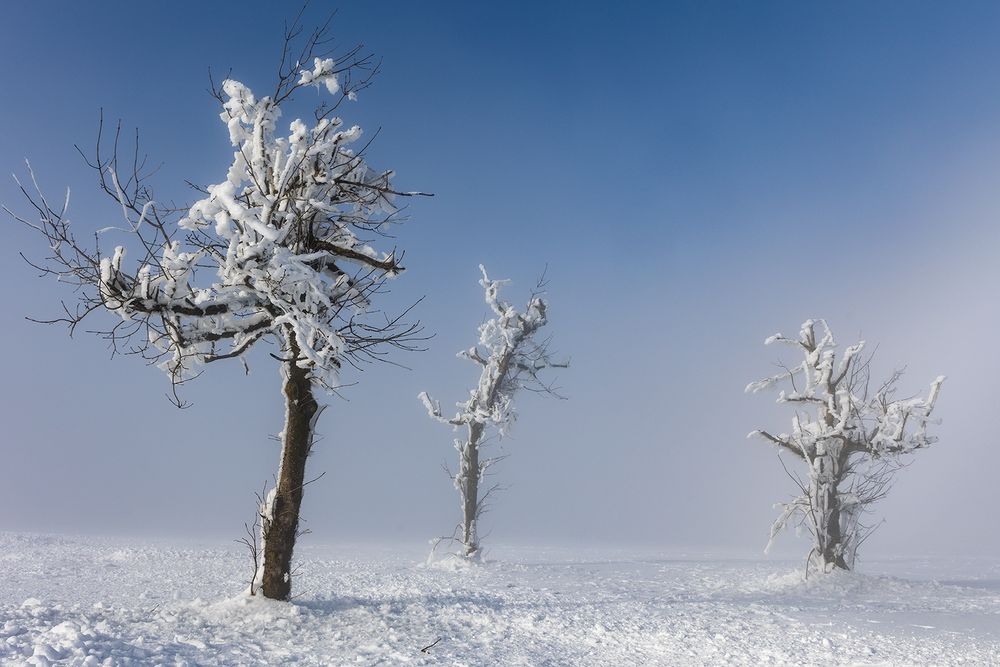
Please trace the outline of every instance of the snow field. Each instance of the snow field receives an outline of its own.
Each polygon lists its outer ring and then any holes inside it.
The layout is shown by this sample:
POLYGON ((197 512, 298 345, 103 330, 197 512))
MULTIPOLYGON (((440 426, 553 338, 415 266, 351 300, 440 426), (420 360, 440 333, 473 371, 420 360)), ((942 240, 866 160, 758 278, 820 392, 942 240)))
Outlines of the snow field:
POLYGON ((423 566, 421 548, 377 549, 372 547, 302 548, 292 604, 239 595, 250 572, 249 561, 236 545, 173 548, 165 543, 0 533, 0 663, 37 665, 721 665, 1000 665, 1000 563, 983 561, 879 561, 867 563, 867 570, 891 575, 836 574, 803 583, 801 563, 682 557, 644 552, 512 548, 496 550, 482 567, 423 566))

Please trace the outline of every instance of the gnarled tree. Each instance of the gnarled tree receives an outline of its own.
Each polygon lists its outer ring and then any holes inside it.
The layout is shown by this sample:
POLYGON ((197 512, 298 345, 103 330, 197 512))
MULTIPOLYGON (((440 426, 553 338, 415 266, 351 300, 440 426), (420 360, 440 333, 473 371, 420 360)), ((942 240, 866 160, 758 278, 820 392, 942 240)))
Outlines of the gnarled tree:
POLYGON ((452 477, 461 498, 462 519, 449 539, 457 541, 460 546, 459 556, 468 559, 479 559, 481 552, 478 523, 486 507, 486 500, 499 488, 496 484, 483 492, 481 485, 488 471, 501 457, 483 457, 480 452, 491 430, 502 436, 515 420, 513 397, 520 388, 557 396, 554 387, 540 378, 539 373, 550 368, 568 366, 568 362, 554 362, 549 351, 549 339, 537 340, 538 333, 547 322, 547 302, 542 298, 544 279, 539 282, 524 311, 518 311, 514 306, 498 297, 499 288, 508 281, 491 280, 484 267, 480 265, 486 302, 496 316, 479 326, 479 344, 457 354, 477 364, 481 370, 479 384, 471 391, 468 401, 457 403, 458 411, 451 419, 443 416, 440 404, 423 392, 418 395, 433 419, 467 431, 465 437, 455 439, 454 445, 459 455, 458 471, 452 477))
POLYGON ((906 464, 908 455, 937 441, 926 432, 944 377, 933 380, 927 397, 896 398, 897 386, 902 374, 898 370, 872 392, 870 381, 870 357, 862 358, 864 340, 849 347, 837 358, 837 344, 824 319, 804 322, 797 340, 777 334, 768 338, 764 344, 781 343, 792 347, 802 355, 801 362, 773 376, 749 384, 745 390, 752 393, 784 385, 776 401, 796 407, 791 432, 775 435, 763 430, 752 431, 747 437, 760 437, 804 463, 808 472, 804 480, 786 468, 800 489, 800 495, 783 505, 783 511, 771 528, 771 540, 789 523, 805 524, 814 541, 807 560, 810 567, 823 571, 853 568, 858 548, 872 530, 860 521, 863 514, 888 492, 894 473, 906 464))
POLYGON ((287 599, 291 590, 290 565, 298 529, 307 460, 320 410, 314 389, 336 390, 341 366, 379 359, 391 348, 412 349, 419 338, 419 324, 404 323, 405 313, 391 317, 374 311, 372 301, 388 279, 402 272, 399 253, 375 251, 367 242, 398 220, 397 197, 419 194, 394 190, 391 171, 376 171, 367 164, 360 127, 344 125, 336 111, 370 83, 379 64, 359 46, 337 54, 330 49, 329 23, 305 33, 298 18, 286 31, 277 83, 271 94, 258 98, 247 86, 231 78, 212 88, 235 151, 225 181, 198 189, 204 196, 183 209, 162 205, 155 199, 138 146, 128 158, 121 157, 118 128, 110 150, 99 132, 96 154, 87 160, 98 176, 100 185, 124 215, 126 228, 106 227, 95 231, 93 244, 82 242, 67 217, 69 194, 56 206, 50 205, 31 173, 32 187, 21 186, 35 214, 14 217, 38 232, 52 252, 45 259, 29 262, 38 270, 74 287, 78 303, 63 306, 65 316, 55 319, 73 329, 91 315, 104 310, 118 316, 116 323, 98 331, 116 352, 137 354, 159 365, 170 377, 174 401, 181 406, 176 387, 200 374, 206 365, 244 355, 259 342, 273 343, 281 372, 286 411, 277 481, 261 505, 261 562, 250 588, 272 599, 287 599), (301 91, 317 87, 323 98, 309 122, 296 119, 281 130, 282 107, 301 91), (100 236, 114 230, 126 232, 126 242, 139 252, 137 262, 127 262, 125 243, 105 254, 100 236))

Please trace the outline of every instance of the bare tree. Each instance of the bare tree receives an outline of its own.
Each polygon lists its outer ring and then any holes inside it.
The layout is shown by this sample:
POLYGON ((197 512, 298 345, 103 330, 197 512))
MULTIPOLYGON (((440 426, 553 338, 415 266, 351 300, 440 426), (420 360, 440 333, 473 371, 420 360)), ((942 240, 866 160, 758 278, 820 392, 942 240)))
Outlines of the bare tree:
POLYGON ((783 372, 747 385, 746 391, 752 393, 782 385, 777 402, 795 406, 791 433, 774 434, 756 429, 748 437, 757 436, 777 446, 779 454, 787 452, 807 465, 806 479, 785 468, 798 487, 801 494, 782 506, 783 511, 771 528, 771 540, 791 522, 806 526, 814 541, 807 559, 809 567, 824 571, 853 568, 858 548, 874 529, 861 521, 864 514, 889 491, 894 474, 908 463, 908 455, 937 441, 926 433, 944 376, 934 379, 927 397, 895 398, 902 371, 895 372, 873 392, 870 385, 871 355, 863 359, 864 340, 846 348, 837 362, 835 338, 824 320, 809 320, 803 323, 798 340, 777 334, 767 339, 764 344, 781 343, 797 349, 803 360, 792 368, 782 365, 783 372))
POLYGON ((29 165, 30 184, 18 184, 34 211, 31 216, 10 214, 39 233, 51 253, 30 265, 74 288, 76 304, 63 304, 63 315, 48 322, 67 324, 71 333, 96 311, 111 311, 119 320, 93 332, 107 340, 113 353, 138 354, 169 374, 175 404, 184 407, 176 389, 217 361, 242 357, 259 341, 274 344, 281 371, 286 410, 277 482, 263 500, 260 515, 260 563, 250 590, 260 589, 268 598, 287 599, 291 590, 290 565, 298 529, 306 466, 321 409, 313 389, 337 390, 341 367, 381 359, 391 348, 414 349, 421 339, 419 323, 405 323, 406 312, 389 317, 372 305, 388 280, 402 272, 402 253, 376 251, 368 243, 401 219, 397 199, 423 193, 397 191, 391 184, 392 172, 369 168, 360 127, 345 125, 336 111, 370 84, 380 64, 359 45, 337 53, 331 38, 329 20, 311 32, 303 30, 300 14, 286 29, 274 91, 258 99, 248 87, 230 77, 211 88, 235 151, 225 181, 196 189, 204 196, 185 208, 156 201, 138 142, 126 153, 119 123, 109 148, 102 118, 94 155, 87 159, 102 189, 119 207, 125 226, 96 229, 92 243, 81 242, 68 218, 69 194, 56 205, 45 198, 29 165), (304 89, 317 88, 325 100, 314 107, 312 120, 293 119, 284 135, 278 129, 283 106, 304 89), (124 243, 105 253, 101 243, 103 234, 120 231, 140 258, 129 264, 124 243))
POLYGON ((440 405, 423 392, 418 395, 433 419, 467 431, 465 437, 453 441, 460 458, 458 470, 452 477, 461 498, 462 520, 451 537, 444 539, 456 540, 461 546, 460 556, 469 559, 479 559, 481 546, 477 523, 486 509, 486 502, 500 486, 494 485, 484 491, 481 485, 490 468, 503 457, 482 457, 481 451, 491 429, 501 436, 508 430, 515 418, 513 398, 518 390, 523 389, 558 396, 555 388, 540 378, 539 373, 547 369, 568 367, 568 362, 555 362, 550 355, 548 338, 537 341, 537 333, 547 322, 547 303, 542 297, 546 285, 543 275, 523 312, 498 297, 500 286, 510 281, 491 280, 484 267, 480 265, 486 301, 496 316, 479 326, 479 343, 457 355, 476 363, 481 369, 479 383, 470 393, 469 400, 457 404, 459 411, 451 418, 443 417, 440 405))

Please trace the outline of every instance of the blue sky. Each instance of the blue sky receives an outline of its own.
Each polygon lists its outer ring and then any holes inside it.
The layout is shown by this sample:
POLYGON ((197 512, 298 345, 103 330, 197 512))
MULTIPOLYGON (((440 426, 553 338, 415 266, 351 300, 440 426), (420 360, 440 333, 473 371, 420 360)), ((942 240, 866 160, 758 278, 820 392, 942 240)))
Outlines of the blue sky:
MULTIPOLYGON (((426 296, 419 315, 435 336, 427 352, 396 358, 413 370, 371 368, 323 416, 324 444, 312 467, 329 473, 307 495, 305 514, 319 541, 420 539, 451 531, 458 499, 439 466, 452 457, 448 430, 427 420, 414 396, 424 388, 446 403, 462 398, 476 371, 452 355, 470 344, 485 310, 476 280, 478 263, 515 281, 511 295, 521 299, 544 265, 549 266, 552 334, 574 364, 560 379, 570 401, 526 397, 498 479, 510 485, 490 517, 494 540, 603 541, 755 550, 764 543, 773 509, 792 492, 771 450, 742 436, 754 427, 786 423, 769 398, 742 394, 746 382, 769 372, 775 353, 759 343, 777 329, 792 334, 807 317, 826 317, 844 344, 859 335, 880 346, 881 370, 907 365, 907 387, 918 392, 939 372, 950 375, 941 398, 941 445, 918 458, 880 509, 886 520, 872 550, 996 550, 1000 538, 978 531, 995 499, 991 469, 1000 464, 991 419, 1000 360, 990 341, 1000 321, 996 304, 1000 155, 999 5, 988 3, 422 3, 342 5, 334 25, 342 43, 363 42, 384 59, 383 74, 343 116, 380 134, 371 161, 396 170, 401 187, 435 192, 435 198, 414 203, 397 242, 406 249, 409 271, 394 284, 395 305, 426 296), (926 540, 928 521, 940 539, 926 540)), ((16 253, 41 251, 26 230, 4 225, 0 283, 7 327, 0 328, 3 432, 0 442, 0 529, 235 536, 252 511, 252 492, 273 473, 278 451, 265 435, 281 429, 277 371, 261 357, 245 379, 240 368, 216 369, 188 391, 196 407, 179 413, 162 398, 167 379, 133 359, 108 360, 102 341, 24 322, 22 315, 49 315, 67 293, 34 277, 16 253)), ((50 192, 72 187, 74 220, 84 229, 106 226, 116 210, 101 198, 72 145, 92 146, 99 109, 141 130, 147 152, 164 165, 157 178, 159 196, 185 200, 183 181, 222 181, 230 155, 226 131, 206 90, 208 66, 262 89, 270 84, 288 6, 277 3, 6 3, 0 23, 0 164, 10 173, 29 157, 50 192)), ((20 205, 11 183, 3 180, 0 201, 20 205)))

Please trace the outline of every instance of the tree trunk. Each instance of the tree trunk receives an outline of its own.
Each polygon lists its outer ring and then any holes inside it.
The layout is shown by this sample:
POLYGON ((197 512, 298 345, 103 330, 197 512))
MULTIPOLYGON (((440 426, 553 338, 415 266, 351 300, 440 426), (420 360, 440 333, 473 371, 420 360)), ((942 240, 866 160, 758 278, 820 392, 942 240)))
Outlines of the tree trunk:
POLYGON ((816 541, 814 552, 820 557, 824 571, 830 565, 843 570, 849 570, 844 554, 841 524, 841 512, 838 488, 843 479, 845 461, 838 450, 830 451, 824 446, 810 462, 810 500, 813 517, 816 541))
POLYGON ((291 589, 291 561, 297 535, 305 475, 306 460, 312 443, 314 421, 318 408, 308 370, 298 367, 294 360, 298 355, 298 349, 293 339, 289 336, 290 362, 285 362, 283 391, 286 401, 286 415, 282 441, 281 460, 277 484, 268 499, 262 530, 263 540, 263 559, 262 592, 265 597, 280 600, 288 599, 291 589))
MULTIPOLYGON (((462 540, 464 556, 468 558, 478 558, 480 547, 478 540, 477 527, 479 508, 478 490, 482 472, 480 467, 478 446, 485 429, 485 422, 475 421, 469 423, 469 440, 460 454, 460 467, 459 478, 463 502, 462 540)), ((485 406, 488 412, 493 408, 501 391, 502 384, 508 372, 510 364, 519 343, 519 339, 508 346, 500 357, 493 377, 484 396, 481 388, 476 399, 478 406, 485 406)), ((480 388, 484 382, 481 376, 480 388)))
POLYGON ((836 484, 826 488, 828 508, 826 519, 826 542, 822 556, 825 564, 831 564, 838 569, 850 570, 844 558, 840 518, 841 514, 836 484))
POLYGON ((478 512, 478 490, 480 473, 478 443, 481 438, 484 426, 477 421, 469 425, 469 439, 461 454, 460 469, 460 477, 462 489, 463 508, 462 540, 464 556, 468 558, 473 558, 477 557, 479 550, 477 530, 478 512))

